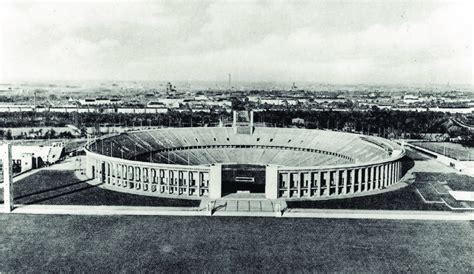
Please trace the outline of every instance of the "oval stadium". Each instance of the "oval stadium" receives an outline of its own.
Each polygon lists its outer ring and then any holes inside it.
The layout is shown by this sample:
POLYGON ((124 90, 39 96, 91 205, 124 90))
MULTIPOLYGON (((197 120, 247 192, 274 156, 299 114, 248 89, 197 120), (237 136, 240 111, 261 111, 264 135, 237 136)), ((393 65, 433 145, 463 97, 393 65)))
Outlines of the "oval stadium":
POLYGON ((143 195, 179 198, 207 198, 214 199, 235 193, 259 193, 269 199, 330 199, 336 197, 348 197, 364 193, 374 192, 396 184, 401 178, 402 166, 401 159, 404 155, 404 149, 394 142, 378 137, 332 131, 290 128, 256 127, 253 123, 253 112, 242 120, 235 111, 232 127, 215 127, 171 128, 135 131, 105 137, 89 142, 86 152, 87 156, 86 174, 94 183, 111 190, 143 195))

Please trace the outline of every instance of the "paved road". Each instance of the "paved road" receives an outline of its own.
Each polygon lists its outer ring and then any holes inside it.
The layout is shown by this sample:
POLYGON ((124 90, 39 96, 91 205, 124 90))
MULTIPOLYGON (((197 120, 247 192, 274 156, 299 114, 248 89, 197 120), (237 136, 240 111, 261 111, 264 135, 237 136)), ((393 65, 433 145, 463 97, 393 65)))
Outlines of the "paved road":
MULTIPOLYGON (((399 220, 474 220, 474 213, 470 212, 452 212, 430 211, 414 211, 392 210, 350 210, 328 209, 288 209, 282 215, 275 212, 249 211, 216 211, 213 216, 240 216, 263 217, 307 218, 325 218, 348 219, 376 219, 399 220)), ((54 205, 17 205, 12 214, 44 214, 77 215, 163 215, 186 216, 206 216, 210 215, 208 211, 198 208, 158 207, 128 206, 83 206, 77 205, 73 206, 69 205, 62 206, 54 205)))

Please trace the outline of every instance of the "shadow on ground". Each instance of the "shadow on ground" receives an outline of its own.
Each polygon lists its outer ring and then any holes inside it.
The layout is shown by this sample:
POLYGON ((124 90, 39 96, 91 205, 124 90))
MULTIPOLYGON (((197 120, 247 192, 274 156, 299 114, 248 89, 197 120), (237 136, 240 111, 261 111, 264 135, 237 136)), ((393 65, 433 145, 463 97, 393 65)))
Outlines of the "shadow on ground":
MULTIPOLYGON (((72 171, 54 170, 43 170, 14 183, 14 199, 16 204, 37 204, 60 205, 117 205, 140 206, 170 206, 191 207, 198 206, 200 202, 197 200, 191 200, 151 197, 117 192, 100 188, 100 187, 91 185, 84 181, 79 180, 72 171)), ((1 197, 0 202, 3 203, 3 197, 1 197)))

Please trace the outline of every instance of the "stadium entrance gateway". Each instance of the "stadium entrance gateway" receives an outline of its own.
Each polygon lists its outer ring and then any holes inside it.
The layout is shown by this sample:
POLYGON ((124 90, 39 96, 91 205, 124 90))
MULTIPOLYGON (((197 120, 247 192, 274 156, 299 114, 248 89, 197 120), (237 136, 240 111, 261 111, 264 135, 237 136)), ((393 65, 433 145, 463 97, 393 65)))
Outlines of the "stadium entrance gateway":
POLYGON ((266 167, 263 165, 237 164, 233 164, 231 165, 222 165, 222 173, 221 177, 222 191, 222 196, 232 193, 243 191, 247 191, 251 193, 265 193, 265 187, 266 167))

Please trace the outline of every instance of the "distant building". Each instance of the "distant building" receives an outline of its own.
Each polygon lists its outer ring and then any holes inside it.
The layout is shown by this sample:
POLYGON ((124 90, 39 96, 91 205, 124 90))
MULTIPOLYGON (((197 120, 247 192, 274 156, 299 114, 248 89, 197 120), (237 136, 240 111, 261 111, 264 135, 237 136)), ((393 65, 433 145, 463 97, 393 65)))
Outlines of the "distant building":
POLYGON ((122 104, 122 100, 117 98, 111 98, 113 99, 105 98, 95 98, 97 99, 91 98, 84 98, 86 99, 82 99, 78 100, 78 103, 82 106, 103 106, 114 105, 118 105, 122 104))
POLYGON ((31 146, 27 145, 13 145, 12 149, 13 167, 14 173, 19 173, 27 171, 31 169, 35 169, 47 165, 53 164, 59 161, 65 154, 64 144, 60 141, 48 146, 38 145, 31 146))
POLYGON ((290 121, 292 121, 292 124, 300 125, 305 123, 305 120, 301 118, 294 118, 290 121))

